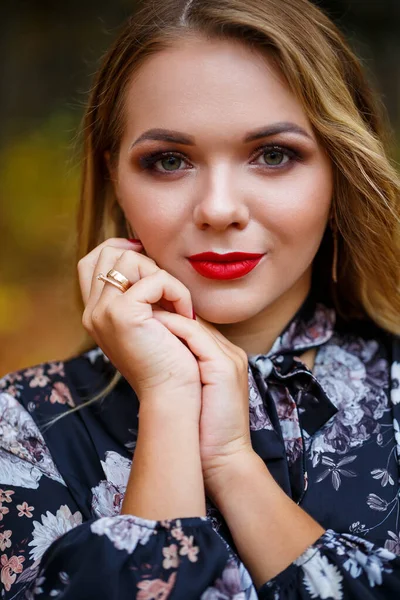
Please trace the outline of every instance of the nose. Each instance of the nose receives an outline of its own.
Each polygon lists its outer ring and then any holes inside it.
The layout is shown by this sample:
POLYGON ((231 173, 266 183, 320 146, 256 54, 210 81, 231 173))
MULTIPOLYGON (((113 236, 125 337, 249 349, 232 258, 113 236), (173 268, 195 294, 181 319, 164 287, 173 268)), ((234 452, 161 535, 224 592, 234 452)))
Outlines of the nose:
POLYGON ((244 229, 249 221, 249 210, 239 186, 231 170, 222 167, 222 168, 211 170, 205 175, 203 180, 197 191, 198 198, 194 210, 194 220, 197 227, 202 230, 210 228, 219 231, 223 231, 233 225, 239 229, 244 229))

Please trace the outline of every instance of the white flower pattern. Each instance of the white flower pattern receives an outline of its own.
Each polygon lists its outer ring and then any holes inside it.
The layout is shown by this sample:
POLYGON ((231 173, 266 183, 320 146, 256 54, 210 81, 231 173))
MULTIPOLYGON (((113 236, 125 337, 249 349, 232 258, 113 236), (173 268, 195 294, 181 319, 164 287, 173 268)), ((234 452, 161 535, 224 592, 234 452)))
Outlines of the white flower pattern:
POLYGON ((93 496, 92 501, 92 507, 94 514, 98 517, 119 515, 128 480, 132 461, 119 455, 114 451, 106 452, 105 461, 100 461, 107 479, 102 481, 92 489, 93 496))
POLYGON ((53 514, 48 511, 41 516, 41 523, 38 521, 33 521, 33 540, 27 545, 33 547, 30 551, 31 556, 36 562, 41 558, 46 550, 53 542, 76 526, 82 524, 82 514, 77 510, 73 515, 68 506, 64 505, 57 510, 56 514, 53 514))
MULTIPOLYGON (((338 413, 309 441, 309 448, 314 464, 325 452, 343 454, 362 445, 370 439, 374 432, 375 424, 382 416, 388 405, 387 393, 383 384, 384 380, 372 388, 368 380, 366 367, 361 357, 367 355, 370 361, 377 349, 375 342, 367 342, 358 348, 359 354, 355 353, 350 344, 348 348, 334 344, 330 344, 321 348, 316 358, 315 373, 324 388, 338 409, 338 413)), ((378 367, 387 372, 388 366, 385 362, 378 367)))
POLYGON ((104 517, 97 520, 91 524, 90 528, 93 533, 100 536, 104 535, 109 539, 118 550, 125 550, 128 554, 132 554, 138 544, 144 545, 148 542, 150 537, 155 533, 156 521, 144 519, 130 515, 120 515, 116 517, 104 517))
POLYGON ((392 401, 394 405, 400 404, 400 362, 394 360, 391 367, 392 390, 391 395, 392 401))
POLYGON ((342 586, 343 578, 338 569, 334 564, 330 563, 326 557, 321 554, 319 550, 310 549, 308 552, 309 556, 303 554, 302 561, 295 561, 296 564, 300 562, 304 575, 304 583, 306 588, 312 599, 318 598, 324 600, 342 600, 343 596, 342 586))
MULTIPOLYGON (((25 598, 64 596, 71 584, 85 596, 92 551, 97 560, 90 586, 97 586, 96 597, 111 597, 109 586, 135 574, 135 585, 129 590, 141 600, 167 597, 187 581, 192 587, 207 581, 207 573, 215 573, 195 596, 204 600, 280 600, 288 596, 294 579, 303 600, 363 600, 379 589, 380 596, 392 600, 400 596, 400 503, 398 474, 400 450, 400 345, 395 346, 389 387, 389 365, 382 342, 352 334, 334 333, 334 312, 319 305, 308 321, 294 320, 277 340, 268 356, 254 358, 253 366, 267 383, 271 357, 292 348, 300 353, 308 348, 318 347, 314 374, 338 411, 312 436, 301 431, 295 400, 282 385, 270 390, 279 423, 289 469, 303 455, 310 483, 303 506, 318 520, 338 522, 338 531, 329 529, 284 571, 257 590, 248 571, 230 544, 229 531, 218 510, 207 501, 207 517, 154 521, 120 513, 132 462, 125 454, 134 453, 138 424, 127 420, 119 424, 124 438, 116 442, 116 431, 106 420, 118 415, 117 410, 102 420, 101 412, 76 413, 57 424, 56 433, 70 437, 61 454, 55 446, 58 435, 41 428, 42 419, 69 410, 79 397, 66 373, 73 366, 93 375, 96 386, 103 367, 112 368, 101 349, 95 349, 67 363, 52 362, 11 374, 0 380, 0 578, 6 588, 5 600, 24 594, 25 598), (94 466, 90 486, 85 480, 86 469, 91 467, 90 458, 81 466, 79 461, 94 449, 99 462, 94 466), (42 556, 57 540, 53 554, 49 552, 43 569, 42 556), (348 501, 359 490, 356 503, 348 501), (85 445, 78 445, 85 435, 85 445)), ((257 443, 263 434, 274 434, 276 425, 249 367, 249 428, 257 443)))

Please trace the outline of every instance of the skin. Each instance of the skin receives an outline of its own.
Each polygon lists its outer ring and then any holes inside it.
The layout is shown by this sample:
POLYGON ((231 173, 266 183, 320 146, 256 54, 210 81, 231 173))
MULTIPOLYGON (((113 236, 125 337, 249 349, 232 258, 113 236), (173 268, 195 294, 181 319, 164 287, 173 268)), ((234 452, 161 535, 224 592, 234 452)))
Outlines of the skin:
MULTIPOLYGON (((169 394, 156 389, 140 395, 140 425, 135 453, 121 512, 158 520, 205 514, 205 494, 212 499, 225 518, 239 552, 257 587, 283 570, 323 533, 324 529, 287 496, 271 476, 263 461, 252 449, 248 421, 248 355, 267 352, 282 329, 299 308, 310 290, 312 264, 328 221, 332 194, 332 166, 326 153, 318 143, 303 109, 270 61, 233 41, 210 41, 192 37, 148 59, 131 81, 126 100, 125 128, 116 164, 110 171, 121 208, 143 246, 132 252, 121 239, 105 243, 81 261, 79 269, 86 306, 83 324, 135 389, 135 361, 132 357, 139 340, 165 360, 187 350, 173 338, 167 338, 154 321, 159 321, 170 333, 184 341, 189 351, 184 357, 184 375, 194 377, 190 387, 175 389, 177 379, 171 376, 162 384, 172 386, 169 394), (261 252, 266 254, 252 273, 234 281, 207 280, 193 270, 186 256, 208 250, 261 252), (96 273, 113 267, 128 277, 133 285, 125 292, 96 280, 96 273), (148 130, 156 128, 181 132, 191 143, 142 139, 148 130), (150 305, 158 300, 168 284, 170 301, 181 297, 181 311, 172 312, 164 305, 152 314, 150 305), (152 170, 144 168, 144 158, 151 152, 173 152, 182 155, 169 163, 159 158, 152 170), (279 128, 284 122, 297 130, 266 135, 265 128, 279 128), (154 333, 172 347, 168 353, 154 343, 154 333), (263 138, 243 141, 250 131, 264 129, 263 138), (190 319, 191 301, 200 319, 190 319)), ((315 355, 309 352, 305 360, 311 369, 315 355)), ((180 359, 175 366, 182 371, 180 359)), ((136 360, 145 358, 140 351, 136 360)))
POLYGON ((271 61, 236 42, 192 37, 151 57, 141 67, 129 86, 126 99, 125 127, 116 169, 112 171, 117 197, 128 221, 142 242, 146 255, 154 259, 158 266, 179 279, 190 291, 196 313, 213 325, 229 340, 250 354, 266 353, 276 337, 302 304, 310 288, 312 262, 319 246, 328 220, 332 194, 332 167, 326 152, 319 144, 303 109, 271 61), (246 276, 235 280, 221 281, 206 279, 192 268, 186 257, 206 250, 259 252, 266 254, 256 268, 246 276), (154 140, 136 141, 147 131, 156 128, 178 131, 195 139, 194 145, 154 140), (243 139, 248 132, 278 124, 290 123, 303 129, 305 133, 287 132, 268 136, 245 143, 243 139), (172 159, 172 170, 167 170, 168 162, 160 158, 152 170, 144 169, 140 161, 148 152, 177 152, 184 157, 172 159), (298 161, 286 153, 271 154, 271 149, 257 150, 262 145, 287 147, 301 156, 298 161))

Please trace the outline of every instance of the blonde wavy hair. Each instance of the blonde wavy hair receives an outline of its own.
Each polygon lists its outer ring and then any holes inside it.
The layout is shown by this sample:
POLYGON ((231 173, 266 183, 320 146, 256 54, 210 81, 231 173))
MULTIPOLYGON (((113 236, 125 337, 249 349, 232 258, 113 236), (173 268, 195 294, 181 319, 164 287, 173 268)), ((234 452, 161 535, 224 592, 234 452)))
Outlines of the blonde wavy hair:
MULTIPOLYGON (((236 40, 267 56, 279 68, 304 110, 320 142, 330 156, 334 170, 334 191, 332 201, 331 225, 337 230, 338 250, 338 281, 333 285, 331 277, 333 255, 332 227, 328 227, 314 262, 314 279, 326 290, 338 313, 345 318, 368 318, 389 332, 400 334, 400 297, 399 290, 400 238, 399 177, 387 154, 388 139, 383 126, 382 105, 373 94, 358 60, 333 22, 317 6, 305 0, 144 0, 129 20, 103 59, 94 81, 83 122, 84 152, 81 198, 78 219, 78 260, 107 238, 114 236, 129 237, 124 216, 115 198, 104 157, 106 150, 116 159, 124 123, 124 104, 127 87, 133 75, 147 58, 175 44, 184 36, 201 35, 205 40, 214 38, 236 40)), ((111 391, 119 379, 118 371, 108 386, 89 402, 93 402, 111 391)))

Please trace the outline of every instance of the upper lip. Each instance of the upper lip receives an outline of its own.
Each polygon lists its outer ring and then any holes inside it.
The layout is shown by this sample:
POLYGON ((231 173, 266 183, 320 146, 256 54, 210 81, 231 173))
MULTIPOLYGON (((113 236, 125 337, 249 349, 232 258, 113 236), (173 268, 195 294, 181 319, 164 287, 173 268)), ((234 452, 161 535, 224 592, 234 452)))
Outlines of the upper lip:
POLYGON ((255 259, 263 256, 263 253, 253 253, 237 252, 221 253, 221 254, 213 252, 205 252, 189 256, 188 258, 195 261, 201 261, 224 262, 230 262, 238 260, 242 260, 255 259))

